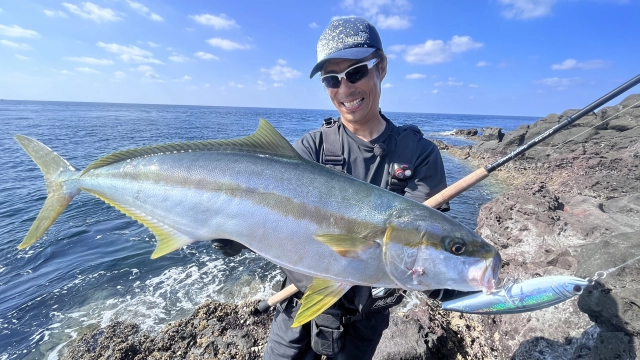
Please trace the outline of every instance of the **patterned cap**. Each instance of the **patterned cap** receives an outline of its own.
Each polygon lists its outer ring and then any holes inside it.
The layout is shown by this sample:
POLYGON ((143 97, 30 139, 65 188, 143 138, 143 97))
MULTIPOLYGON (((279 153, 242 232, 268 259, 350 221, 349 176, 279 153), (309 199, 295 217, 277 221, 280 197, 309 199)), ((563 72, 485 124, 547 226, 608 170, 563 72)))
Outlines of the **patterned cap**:
POLYGON ((318 62, 311 71, 310 78, 322 70, 324 63, 330 59, 361 59, 367 57, 377 49, 382 49, 382 42, 376 28, 364 18, 360 17, 347 17, 337 19, 332 21, 323 32, 317 44, 317 56, 318 62))

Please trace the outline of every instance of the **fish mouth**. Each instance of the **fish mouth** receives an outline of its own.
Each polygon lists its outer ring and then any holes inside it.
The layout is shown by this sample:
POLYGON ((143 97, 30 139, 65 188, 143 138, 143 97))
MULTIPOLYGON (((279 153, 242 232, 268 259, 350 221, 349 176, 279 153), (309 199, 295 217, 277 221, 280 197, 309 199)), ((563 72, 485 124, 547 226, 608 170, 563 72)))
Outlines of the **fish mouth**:
POLYGON ((494 290, 499 282, 499 274, 501 266, 501 257, 497 252, 492 259, 488 260, 483 264, 483 268, 478 275, 477 279, 478 285, 482 288, 483 292, 488 294, 494 290))

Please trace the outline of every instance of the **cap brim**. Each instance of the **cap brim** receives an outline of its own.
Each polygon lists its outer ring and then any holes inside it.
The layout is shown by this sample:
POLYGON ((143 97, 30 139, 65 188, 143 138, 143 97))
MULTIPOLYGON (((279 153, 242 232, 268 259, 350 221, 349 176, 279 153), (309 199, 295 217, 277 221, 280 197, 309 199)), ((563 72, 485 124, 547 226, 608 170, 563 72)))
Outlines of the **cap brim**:
POLYGON ((326 61, 333 59, 361 59, 366 57, 373 53, 377 49, 370 47, 358 47, 354 48, 351 48, 338 51, 327 56, 316 64, 312 70, 309 78, 313 78, 317 73, 321 71, 323 66, 326 61))

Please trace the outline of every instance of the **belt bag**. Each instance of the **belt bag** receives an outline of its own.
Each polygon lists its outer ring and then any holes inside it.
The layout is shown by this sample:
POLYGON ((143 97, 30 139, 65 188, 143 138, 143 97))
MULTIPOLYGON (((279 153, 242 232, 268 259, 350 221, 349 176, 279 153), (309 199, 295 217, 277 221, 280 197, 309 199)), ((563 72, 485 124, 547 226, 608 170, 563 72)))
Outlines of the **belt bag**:
POLYGON ((403 300, 405 291, 397 289, 371 288, 371 291, 362 291, 359 297, 358 301, 362 304, 360 308, 360 313, 377 312, 390 309, 390 308, 400 304, 403 300))
POLYGON ((327 356, 335 356, 340 350, 342 346, 343 340, 342 341, 343 328, 341 325, 342 315, 342 311, 329 308, 312 320, 312 329, 311 344, 312 348, 317 354, 327 356))

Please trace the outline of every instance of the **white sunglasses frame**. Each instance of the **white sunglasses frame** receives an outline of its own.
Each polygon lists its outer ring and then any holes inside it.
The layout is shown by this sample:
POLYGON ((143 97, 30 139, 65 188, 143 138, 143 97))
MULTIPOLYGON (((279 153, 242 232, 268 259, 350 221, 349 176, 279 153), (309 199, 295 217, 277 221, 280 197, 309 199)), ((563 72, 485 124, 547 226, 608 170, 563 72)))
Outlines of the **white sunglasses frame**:
MULTIPOLYGON (((326 89, 338 89, 336 88, 332 88, 326 87, 326 86, 322 80, 326 77, 333 76, 337 76, 339 80, 340 84, 341 83, 343 78, 346 79, 346 73, 354 68, 361 66, 366 64, 369 70, 378 62, 378 58, 374 58, 367 61, 360 63, 354 65, 350 67, 343 72, 338 74, 327 74, 323 75, 320 77, 320 81, 322 82, 326 89)), ((349 81, 348 78, 347 81, 349 81)))

